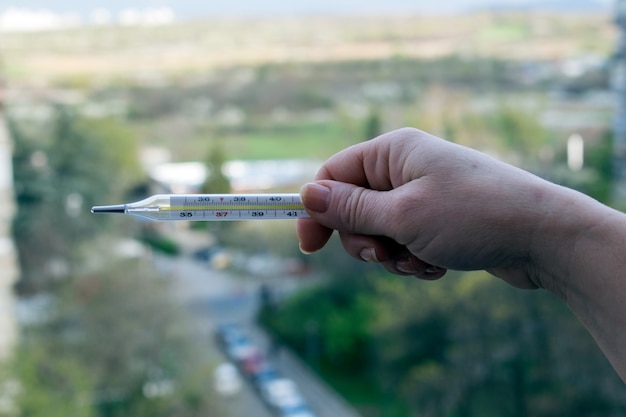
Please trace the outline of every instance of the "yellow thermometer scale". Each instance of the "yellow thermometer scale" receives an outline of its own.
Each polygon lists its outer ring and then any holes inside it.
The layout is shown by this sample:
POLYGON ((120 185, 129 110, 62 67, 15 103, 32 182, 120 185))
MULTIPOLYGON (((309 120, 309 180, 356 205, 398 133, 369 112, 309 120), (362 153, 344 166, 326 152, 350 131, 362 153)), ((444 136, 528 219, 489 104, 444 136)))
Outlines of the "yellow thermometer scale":
POLYGON ((299 194, 284 194, 165 194, 155 195, 134 203, 104 206, 95 206, 91 208, 92 213, 116 213, 132 215, 159 221, 225 221, 305 218, 309 216, 305 210, 299 194))

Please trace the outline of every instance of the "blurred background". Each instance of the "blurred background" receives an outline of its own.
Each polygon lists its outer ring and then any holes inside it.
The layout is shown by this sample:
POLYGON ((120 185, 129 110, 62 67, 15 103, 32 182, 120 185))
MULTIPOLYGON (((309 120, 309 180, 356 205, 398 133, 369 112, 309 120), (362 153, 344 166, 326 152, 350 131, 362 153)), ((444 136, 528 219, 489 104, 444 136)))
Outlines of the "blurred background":
POLYGON ((626 416, 626 389, 584 329, 560 300, 542 291, 526 292, 513 289, 483 272, 451 273, 442 282, 430 283, 392 276, 377 267, 350 260, 335 239, 318 255, 300 255, 292 221, 155 224, 121 216, 94 216, 90 206, 131 202, 156 193, 297 192, 326 158, 343 148, 396 128, 413 126, 485 152, 623 210, 626 204, 626 1, 573 0, 340 1, 107 1, 3 1, 0 9, 0 416, 92 417, 293 416, 357 417, 626 416))

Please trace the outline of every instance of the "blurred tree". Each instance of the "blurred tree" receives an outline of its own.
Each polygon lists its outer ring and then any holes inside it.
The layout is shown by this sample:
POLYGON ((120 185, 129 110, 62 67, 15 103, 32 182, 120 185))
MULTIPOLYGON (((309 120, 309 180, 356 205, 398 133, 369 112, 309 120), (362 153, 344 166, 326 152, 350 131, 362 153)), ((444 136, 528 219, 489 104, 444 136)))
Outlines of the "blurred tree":
POLYGON ((626 402, 614 395, 623 385, 586 331, 561 301, 546 293, 522 293, 495 280, 486 273, 474 273, 450 278, 436 285, 418 285, 406 281, 378 280, 380 286, 374 324, 378 363, 382 375, 402 387, 403 396, 423 415, 479 416, 500 415, 522 416, 587 415, 605 411, 625 412, 626 402), (581 414, 572 408, 572 403, 588 405, 588 414, 581 414), (602 389, 581 383, 580 375, 585 375, 584 380, 600 383, 602 389))
POLYGON ((382 116, 380 108, 378 106, 372 105, 370 108, 368 115, 365 121, 364 140, 368 140, 376 137, 383 133, 382 120, 382 116))
POLYGON ((587 193, 593 197, 605 203, 609 203, 612 195, 613 184, 615 179, 613 156, 613 132, 607 130, 601 138, 599 142, 589 147, 585 157, 587 167, 593 170, 597 173, 597 180, 591 189, 587 193))
POLYGON ((96 415, 95 410, 90 406, 93 387, 93 382, 87 370, 81 363, 66 352, 57 351, 53 357, 43 344, 22 342, 11 365, 11 369, 7 375, 9 381, 16 385, 15 407, 16 413, 0 411, 0 415, 7 416, 17 415, 35 417, 62 416, 91 417, 96 415))
POLYGON ((491 113, 487 118, 490 128, 500 144, 504 145, 504 149, 515 151, 528 161, 533 161, 537 159, 540 149, 550 142, 548 132, 541 124, 540 118, 535 114, 512 106, 506 103, 503 103, 498 106, 498 111, 491 113))
POLYGON ((303 254, 299 251, 297 237, 294 233, 292 222, 237 222, 235 223, 227 223, 232 226, 228 229, 228 233, 221 234, 222 242, 225 245, 249 253, 266 253, 280 257, 287 258, 302 258, 303 254))
POLYGON ((104 218, 95 221, 89 212, 91 206, 119 200, 124 190, 139 179, 140 173, 136 145, 129 131, 117 122, 110 120, 83 120, 72 109, 57 107, 52 121, 42 126, 19 126, 13 121, 10 125, 15 142, 14 155, 14 176, 18 213, 14 220, 13 229, 19 253, 22 272, 22 277, 18 286, 22 291, 35 291, 47 288, 55 280, 61 279, 67 275, 72 265, 78 265, 81 246, 103 230, 108 220, 104 218))
POLYGON ((280 337, 285 339, 301 353, 306 354, 310 340, 310 330, 298 323, 314 323, 316 333, 320 338, 320 365, 348 372, 366 368, 369 355, 367 344, 372 312, 369 300, 372 291, 365 290, 370 284, 368 279, 351 274, 349 268, 335 274, 335 278, 327 285, 311 288, 289 300, 277 310, 268 310, 261 313, 260 320, 272 328, 276 329, 280 337))
POLYGON ((205 165, 207 166, 208 172, 207 178, 201 188, 201 193, 214 194, 230 193, 231 189, 230 181, 226 176, 223 169, 224 165, 227 160, 223 149, 219 141, 214 140, 212 150, 207 154, 205 165))
POLYGON ((188 324, 188 318, 181 308, 171 300, 171 291, 166 281, 158 279, 154 271, 133 261, 106 266, 97 272, 76 279, 66 286, 49 313, 46 321, 27 329, 20 351, 14 362, 21 387, 18 405, 25 415, 66 415, 114 417, 121 416, 151 417, 176 415, 182 417, 202 415, 210 417, 220 412, 214 404, 209 404, 211 396, 208 390, 211 364, 205 359, 188 324))
MULTIPOLYGON (((205 164, 208 172, 207 177, 200 190, 201 193, 208 194, 226 194, 231 192, 231 188, 230 181, 224 173, 224 165, 226 161, 226 156, 219 140, 215 140, 212 145, 212 149, 208 154, 205 160, 205 164)), ((193 222, 194 229, 208 229, 212 231, 217 241, 221 244, 223 240, 226 231, 232 229, 233 225, 229 222, 193 222)))
POLYGON ((565 148, 561 153, 557 155, 557 161, 562 168, 561 172, 555 172, 557 178, 550 178, 558 183, 578 190, 598 200, 607 204, 611 204, 612 191, 614 176, 614 171, 612 137, 612 133, 608 131, 602 135, 598 141, 591 141, 587 140, 585 144, 584 166, 581 171, 576 172, 566 169, 567 164, 566 161, 567 157, 565 148))
POLYGON ((526 293, 509 287, 486 274, 487 273, 455 273, 437 285, 394 277, 383 276, 366 278, 361 275, 335 274, 329 285, 304 293, 286 304, 276 313, 265 313, 264 322, 306 357, 307 330, 296 324, 316 320, 319 330, 322 363, 355 376, 354 384, 360 384, 364 375, 371 375, 386 394, 408 403, 415 414, 423 416, 496 416, 500 415, 549 417, 559 415, 594 416, 626 412, 626 400, 618 394, 623 385, 587 332, 561 301, 546 293, 526 293))

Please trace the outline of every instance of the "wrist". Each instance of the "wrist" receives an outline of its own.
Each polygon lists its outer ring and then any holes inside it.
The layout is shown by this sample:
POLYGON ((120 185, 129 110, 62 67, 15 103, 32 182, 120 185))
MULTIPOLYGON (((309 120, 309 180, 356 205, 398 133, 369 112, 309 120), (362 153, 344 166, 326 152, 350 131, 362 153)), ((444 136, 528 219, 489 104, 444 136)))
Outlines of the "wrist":
POLYGON ((579 304, 581 297, 585 299, 582 303, 588 303, 590 298, 594 297, 596 290, 594 282, 597 278, 598 269, 607 266, 607 259, 616 248, 618 241, 623 241, 626 230, 618 230, 620 224, 626 225, 624 215, 579 192, 553 184, 545 192, 549 194, 532 236, 529 276, 536 285, 553 293, 563 299, 569 304, 579 304))
POLYGON ((624 297, 626 293, 626 280, 623 273, 624 253, 626 246, 626 215, 601 204, 593 199, 570 190, 557 198, 561 209, 547 216, 555 221, 547 229, 537 234, 537 238, 544 238, 550 245, 545 251, 534 255, 538 266, 535 277, 539 285, 563 298, 574 313, 588 329, 624 381, 626 381, 626 316, 624 297))

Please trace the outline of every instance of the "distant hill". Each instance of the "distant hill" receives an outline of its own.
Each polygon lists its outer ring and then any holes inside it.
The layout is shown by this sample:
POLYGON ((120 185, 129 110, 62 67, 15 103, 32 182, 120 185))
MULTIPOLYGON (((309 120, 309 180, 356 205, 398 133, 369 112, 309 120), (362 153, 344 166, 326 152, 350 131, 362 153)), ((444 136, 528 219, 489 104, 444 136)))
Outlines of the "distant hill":
POLYGON ((216 15, 267 15, 312 14, 379 13, 390 12, 394 13, 431 11, 436 12, 461 12, 479 9, 520 9, 537 8, 561 11, 608 11, 613 0, 448 0, 440 2, 433 2, 429 0, 340 0, 293 0, 289 1, 279 0, 242 0, 224 1, 208 0, 204 1, 190 0, 59 0, 52 2, 45 0, 9 0, 1 2, 0 11, 9 7, 48 9, 54 12, 76 12, 84 16, 89 15, 94 9, 105 8, 114 13, 130 8, 151 8, 165 6, 172 8, 180 18, 216 15))
POLYGON ((611 10, 611 1, 585 0, 548 0, 546 1, 542 1, 518 2, 518 4, 512 4, 508 2, 492 2, 486 7, 497 10, 504 9, 522 10, 535 9, 566 12, 599 11, 603 12, 611 10))

